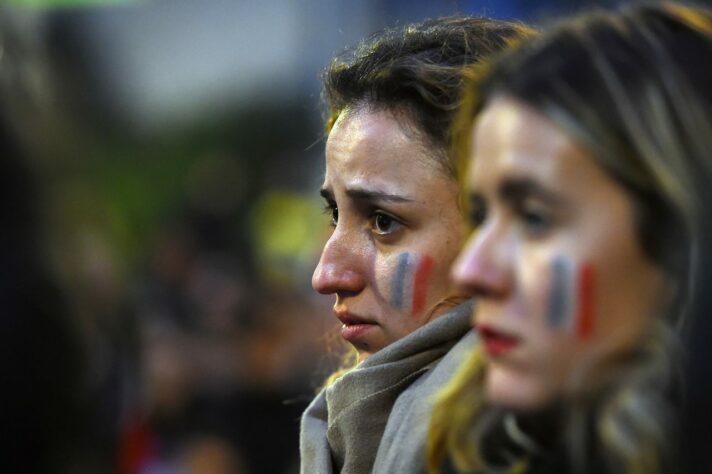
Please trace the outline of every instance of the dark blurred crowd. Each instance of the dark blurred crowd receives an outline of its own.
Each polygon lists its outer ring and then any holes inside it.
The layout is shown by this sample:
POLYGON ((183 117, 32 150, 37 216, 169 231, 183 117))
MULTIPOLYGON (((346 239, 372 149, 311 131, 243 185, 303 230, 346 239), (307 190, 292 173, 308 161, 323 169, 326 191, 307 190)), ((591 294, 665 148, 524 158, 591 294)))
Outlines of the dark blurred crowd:
POLYGON ((328 340, 333 328, 328 299, 316 298, 308 284, 316 257, 322 220, 311 199, 303 196, 310 170, 288 174, 319 134, 307 112, 286 103, 280 110, 253 104, 249 111, 237 111, 204 126, 139 137, 125 135, 103 112, 81 74, 81 55, 70 50, 77 45, 61 24, 34 23, 24 15, 3 13, 0 29, 0 193, 0 307, 2 311, 0 354, 3 393, 0 419, 2 463, 11 472, 54 472, 185 473, 298 472, 298 418, 324 376, 333 369, 342 349, 328 340), (296 143, 290 134, 304 134, 296 143))

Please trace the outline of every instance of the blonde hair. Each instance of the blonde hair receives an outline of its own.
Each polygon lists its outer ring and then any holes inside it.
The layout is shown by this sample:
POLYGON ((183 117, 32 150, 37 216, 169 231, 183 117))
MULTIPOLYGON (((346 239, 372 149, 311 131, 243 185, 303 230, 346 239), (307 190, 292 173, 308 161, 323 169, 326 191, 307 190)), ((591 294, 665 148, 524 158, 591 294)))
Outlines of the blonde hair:
MULTIPOLYGON (((699 239, 699 211, 707 205, 701 197, 712 176, 709 155, 712 145, 712 13, 705 9, 665 4, 628 7, 616 13, 591 12, 570 20, 505 54, 490 64, 471 69, 463 106, 453 128, 461 158, 468 156, 469 136, 475 116, 493 97, 514 97, 551 119, 588 149, 591 155, 629 194, 636 210, 636 233, 646 255, 669 274, 676 298, 666 309, 664 318, 655 319, 646 338, 628 355, 620 359, 594 393, 582 399, 571 399, 561 406, 564 423, 562 436, 567 458, 579 472, 591 463, 605 466, 606 472, 661 473, 673 468, 675 455, 673 443, 677 409, 672 394, 678 382, 678 328, 685 318, 698 272, 693 263, 699 239)), ((494 433, 503 424, 503 414, 485 402, 482 384, 487 367, 482 349, 475 351, 459 373, 441 393, 432 415, 428 444, 428 467, 435 473, 447 458, 462 472, 525 472, 533 454, 524 450, 494 465, 485 451, 494 433)))

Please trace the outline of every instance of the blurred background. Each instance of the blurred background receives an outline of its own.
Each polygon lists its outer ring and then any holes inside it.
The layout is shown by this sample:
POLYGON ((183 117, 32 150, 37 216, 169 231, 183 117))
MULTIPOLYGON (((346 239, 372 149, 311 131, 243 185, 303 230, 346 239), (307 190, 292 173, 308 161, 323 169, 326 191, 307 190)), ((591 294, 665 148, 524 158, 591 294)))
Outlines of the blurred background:
POLYGON ((458 12, 537 22, 595 5, 606 6, 620 2, 496 0, 464 1, 392 0, 167 0, 145 1, 77 0, 4 0, 0 7, 0 163, 0 283, 2 396, 0 426, 3 455, 21 472, 153 474, 298 473, 298 417, 343 353, 331 312, 332 298, 314 294, 309 281, 329 228, 318 193, 323 171, 322 110, 319 75, 333 55, 382 27, 458 12))

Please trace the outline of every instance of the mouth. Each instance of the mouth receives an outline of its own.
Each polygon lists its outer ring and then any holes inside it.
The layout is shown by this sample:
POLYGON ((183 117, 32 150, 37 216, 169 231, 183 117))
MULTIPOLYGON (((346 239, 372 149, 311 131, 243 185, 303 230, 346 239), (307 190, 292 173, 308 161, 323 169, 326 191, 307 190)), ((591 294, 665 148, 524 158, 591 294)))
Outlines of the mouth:
POLYGON ((518 346, 521 342, 519 338, 495 329, 489 326, 483 325, 478 325, 477 330, 485 346, 485 348, 489 355, 495 357, 504 355, 508 353, 518 346))
POLYGON ((354 343, 358 342, 366 333, 377 326, 376 323, 348 313, 337 313, 337 317, 343 324, 341 331, 342 337, 349 342, 354 343))

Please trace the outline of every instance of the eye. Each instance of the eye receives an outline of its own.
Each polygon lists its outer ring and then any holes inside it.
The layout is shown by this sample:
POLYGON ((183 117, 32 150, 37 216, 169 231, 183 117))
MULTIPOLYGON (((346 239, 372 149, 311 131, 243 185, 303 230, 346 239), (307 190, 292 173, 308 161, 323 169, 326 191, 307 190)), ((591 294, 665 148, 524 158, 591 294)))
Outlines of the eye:
POLYGON ((486 205, 483 199, 479 196, 473 196, 470 200, 469 218, 471 226, 474 228, 480 227, 484 222, 487 216, 487 210, 486 205))
POLYGON ((396 218, 381 211, 378 211, 373 214, 373 230, 378 234, 382 235, 386 235, 391 234, 399 230, 402 225, 396 218))
POLYGON ((330 226, 335 227, 338 222, 338 208, 334 202, 329 202, 324 206, 323 213, 329 215, 330 215, 330 226))
POLYGON ((536 206, 528 206, 524 205, 519 211, 520 219, 526 232, 533 237, 539 237, 544 235, 551 230, 555 222, 548 212, 540 209, 536 206))

